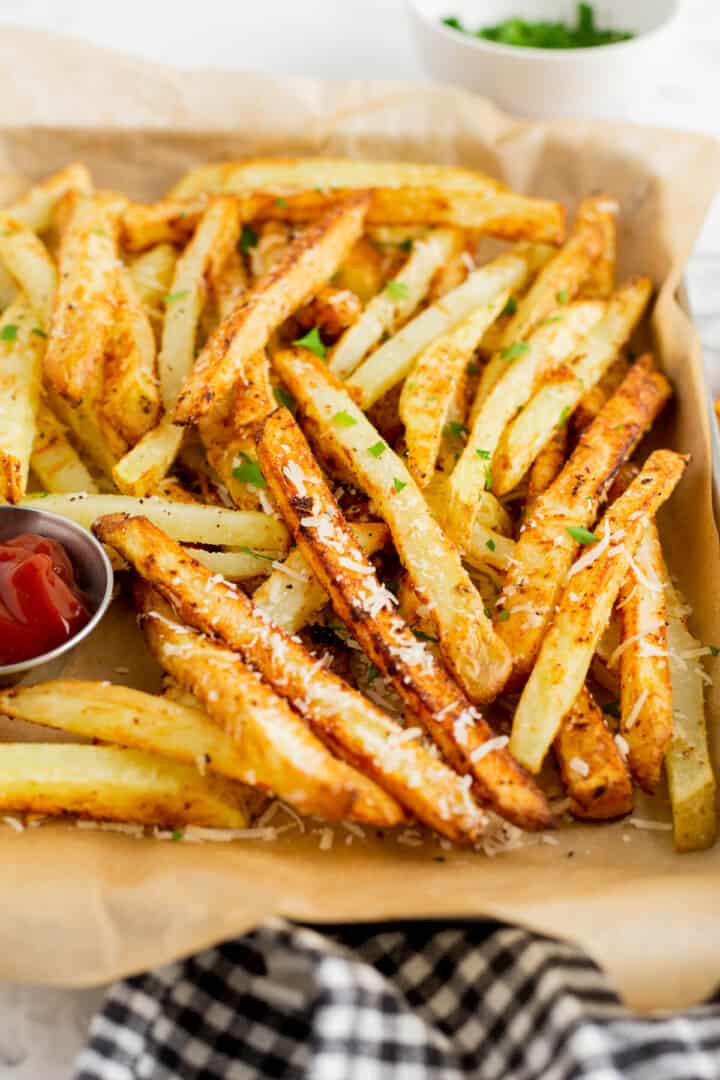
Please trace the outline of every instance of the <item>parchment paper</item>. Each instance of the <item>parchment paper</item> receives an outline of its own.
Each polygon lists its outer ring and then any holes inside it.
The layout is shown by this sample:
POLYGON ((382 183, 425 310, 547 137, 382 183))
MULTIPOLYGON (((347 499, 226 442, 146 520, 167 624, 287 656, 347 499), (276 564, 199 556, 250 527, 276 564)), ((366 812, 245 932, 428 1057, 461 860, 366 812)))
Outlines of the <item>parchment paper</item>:
MULTIPOLYGON (((649 272, 660 290, 653 321, 657 350, 678 394, 660 433, 665 444, 692 453, 692 466, 663 517, 663 536, 672 566, 694 608, 692 628, 703 641, 720 643, 720 553, 712 514, 709 430, 698 339, 675 297, 685 264, 720 176, 719 145, 705 137, 617 124, 564 121, 544 124, 515 123, 483 100, 449 89, 355 82, 335 85, 258 75, 184 74, 26 31, 4 31, 0 43, 0 195, 8 198, 25 183, 79 157, 88 163, 99 185, 115 186, 138 196, 156 196, 193 163, 251 153, 320 153, 461 163, 500 175, 518 189, 575 203, 585 193, 604 190, 620 200, 620 275, 649 272)), ((670 833, 638 831, 621 824, 562 828, 556 845, 537 844, 490 859, 465 852, 443 852, 446 862, 434 862, 435 849, 402 847, 390 839, 336 844, 331 852, 320 852, 317 835, 278 841, 207 845, 171 844, 53 825, 18 834, 0 827, 0 978, 73 985, 97 982, 159 964, 245 930, 271 914, 316 921, 353 921, 421 917, 495 916, 578 942, 604 966, 629 1004, 640 1008, 682 1007, 709 993, 720 977, 720 929, 716 891, 720 883, 720 849, 691 856, 674 855, 670 833)), ((68 662, 65 674, 104 678, 154 688, 156 673, 145 657, 129 613, 121 607, 68 662)), ((708 710, 717 754, 718 687, 708 693, 708 710)), ((637 807, 637 814, 668 817, 667 807, 637 807)))

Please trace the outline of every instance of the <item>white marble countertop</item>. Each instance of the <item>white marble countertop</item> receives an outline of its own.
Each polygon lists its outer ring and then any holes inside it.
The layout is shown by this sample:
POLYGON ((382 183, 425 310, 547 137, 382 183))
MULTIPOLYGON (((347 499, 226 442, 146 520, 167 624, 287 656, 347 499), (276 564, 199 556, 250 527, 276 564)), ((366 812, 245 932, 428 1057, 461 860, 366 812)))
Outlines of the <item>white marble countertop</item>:
MULTIPOLYGON (((258 69, 332 79, 354 77, 424 81, 426 77, 409 36, 404 0, 266 0, 262 4, 245 0, 203 0, 202 8, 189 19, 183 6, 169 0, 127 0, 117 5, 98 4, 88 0, 4 0, 0 6, 0 25, 13 24, 57 32, 189 68, 258 69)), ((0 1079, 5 1080, 66 1080, 71 1074, 71 1063, 84 1038, 88 1020, 101 999, 100 989, 76 991, 0 985, 0 1079)), ((684 0, 681 18, 674 32, 673 63, 631 118, 638 121, 693 129, 720 135, 720 5, 710 0, 684 0)), ((691 302, 705 347, 706 364, 713 389, 720 394, 720 198, 707 222, 688 273, 691 302)))

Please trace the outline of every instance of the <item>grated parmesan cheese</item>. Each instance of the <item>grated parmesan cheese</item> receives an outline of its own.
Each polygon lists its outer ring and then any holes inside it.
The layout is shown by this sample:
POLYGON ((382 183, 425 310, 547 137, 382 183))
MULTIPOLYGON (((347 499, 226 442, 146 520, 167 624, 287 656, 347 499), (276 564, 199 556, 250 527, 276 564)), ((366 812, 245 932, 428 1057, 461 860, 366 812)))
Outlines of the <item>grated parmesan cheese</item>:
POLYGON ((504 735, 500 735, 485 741, 483 744, 475 748, 470 754, 470 760, 474 763, 476 763, 493 751, 502 749, 509 744, 509 738, 504 735))
POLYGON ((637 721, 648 698, 649 694, 649 690, 647 688, 643 690, 634 703, 626 719, 623 720, 623 726, 626 731, 630 731, 637 721))
POLYGON ((570 768, 579 775, 584 778, 588 777, 590 773, 590 767, 586 761, 578 757, 573 757, 570 761, 570 768))

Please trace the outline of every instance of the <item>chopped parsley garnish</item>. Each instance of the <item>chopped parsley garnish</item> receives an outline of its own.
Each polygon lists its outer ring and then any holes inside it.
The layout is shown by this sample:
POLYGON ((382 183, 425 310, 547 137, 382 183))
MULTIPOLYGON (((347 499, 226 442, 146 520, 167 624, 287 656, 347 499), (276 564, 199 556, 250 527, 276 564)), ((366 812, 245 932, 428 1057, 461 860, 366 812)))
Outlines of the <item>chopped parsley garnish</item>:
POLYGON ((499 612, 497 617, 498 621, 504 622, 508 620, 510 616, 510 610, 504 609, 499 612))
POLYGON ((179 300, 183 299, 189 295, 189 290, 179 290, 179 291, 166 294, 163 298, 164 303, 167 304, 173 303, 179 300))
POLYGON ((462 423, 457 421, 451 420, 445 424, 443 431, 446 436, 458 439, 466 439, 468 434, 468 428, 462 423))
POLYGON ((602 706, 602 711, 615 718, 620 719, 620 702, 616 700, 607 703, 602 706))
POLYGON ((397 478, 394 478, 393 483, 394 489, 396 492, 400 492, 407 486, 407 482, 403 482, 397 478))
POLYGON ((566 531, 574 540, 583 545, 591 545, 600 541, 600 537, 589 530, 582 527, 577 527, 572 526, 566 527, 566 531))
POLYGON ((491 456, 490 451, 484 449, 480 449, 476 448, 476 452, 477 456, 484 460, 490 460, 491 456))
POLYGON ((714 658, 716 656, 720 653, 720 648, 717 648, 719 647, 713 645, 709 645, 710 650, 711 654, 714 658))
POLYGON ((171 836, 171 840, 177 842, 182 841, 184 837, 184 831, 176 829, 172 831, 171 836))
POLYGON ((243 224, 241 234, 237 246, 238 252, 245 254, 257 245, 258 241, 258 233, 249 225, 243 224))
POLYGON ((473 376, 479 375, 481 369, 479 365, 472 361, 466 366, 466 371, 468 375, 473 376))
POLYGON ((502 315, 511 316, 515 314, 518 306, 517 299, 515 296, 511 295, 508 300, 502 312, 502 315))
POLYGON ((297 406, 295 400, 289 392, 283 386, 275 386, 273 389, 273 393, 275 398, 278 403, 286 408, 293 414, 296 412, 297 406))
POLYGON ((501 350, 501 358, 505 360, 513 360, 523 355, 529 351, 529 345, 525 342, 515 342, 501 350))
POLYGON ((413 238, 407 237, 398 243, 398 247, 405 252, 409 253, 413 247, 413 238))
POLYGON ((263 488, 267 486, 257 461, 241 450, 240 452, 241 463, 233 468, 232 473, 233 477, 239 481, 245 483, 258 487, 263 488))
POLYGON ((569 292, 565 289, 560 289, 556 294, 556 299, 559 305, 566 305, 569 301, 569 292))
POLYGON ((455 16, 445 17, 440 21, 451 29, 503 45, 530 48, 559 49, 580 49, 613 44, 634 38, 633 32, 613 29, 602 29, 596 25, 594 6, 588 3, 578 3, 575 23, 545 20, 530 21, 517 17, 511 17, 497 24, 473 31, 468 28, 455 16))
POLYGON ((496 551, 496 545, 495 541, 490 537, 486 542, 486 548, 492 552, 496 551))
POLYGON ((409 287, 403 282, 395 280, 389 280, 385 286, 385 290, 392 299, 401 300, 406 300, 409 296, 409 287))
POLYGON ((438 643, 438 638, 430 635, 421 630, 415 628, 411 628, 412 632, 416 639, 423 642, 438 643))
POLYGON ((371 662, 368 668, 366 677, 366 681, 368 685, 372 685, 378 677, 380 673, 379 669, 371 662))
POLYGON ((387 450, 387 446, 385 442, 381 440, 376 443, 372 446, 368 448, 368 452, 373 456, 377 458, 381 457, 383 453, 387 450))
POLYGON ((288 203, 286 199, 282 197, 275 198, 275 206, 282 209, 287 209, 288 203))
POLYGON ((32 329, 31 333, 43 339, 47 339, 47 333, 43 331, 40 327, 36 327, 32 329))
POLYGON ((314 327, 303 337, 294 341, 293 345, 302 346, 308 349, 321 359, 325 359, 327 351, 326 347, 321 339, 318 327, 314 327))
POLYGON ((567 420, 570 414, 570 407, 566 405, 561 412, 556 426, 560 429, 564 428, 567 422, 567 420))
POLYGON ((16 324, 9 323, 3 326, 0 330, 0 340, 5 341, 14 341, 17 337, 18 328, 16 324))
POLYGON ((488 492, 492 492, 492 470, 489 461, 484 463, 484 490, 488 492))
POLYGON ((247 546, 241 546, 239 549, 240 552, 251 556, 257 559, 273 562, 275 561, 275 557, 266 555, 255 550, 247 546))
POLYGON ((343 428, 347 428, 357 425, 357 420, 351 414, 344 410, 342 410, 332 415, 331 422, 335 425, 343 428))

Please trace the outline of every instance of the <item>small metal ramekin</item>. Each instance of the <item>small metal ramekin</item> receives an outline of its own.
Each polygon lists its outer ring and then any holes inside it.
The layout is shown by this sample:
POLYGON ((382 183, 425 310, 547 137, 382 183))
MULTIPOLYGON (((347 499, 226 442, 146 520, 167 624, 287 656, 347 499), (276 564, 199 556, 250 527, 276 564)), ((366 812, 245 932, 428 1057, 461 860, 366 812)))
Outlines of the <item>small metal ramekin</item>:
POLYGON ((113 570, 103 547, 88 530, 68 519, 48 511, 8 505, 0 505, 0 544, 22 534, 33 533, 59 542, 66 550, 74 568, 77 582, 84 595, 92 617, 76 634, 54 649, 33 658, 9 665, 0 665, 0 687, 14 684, 27 672, 47 664, 73 649, 78 643, 90 634, 105 614, 112 598, 113 584, 113 570))

